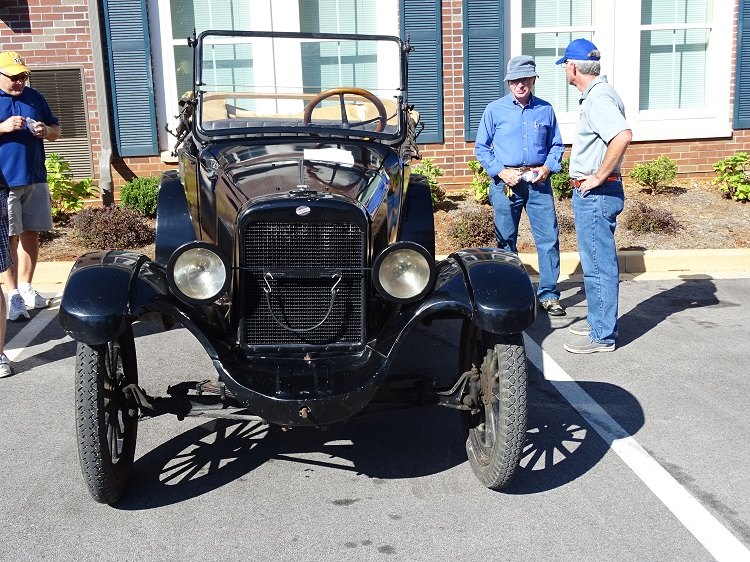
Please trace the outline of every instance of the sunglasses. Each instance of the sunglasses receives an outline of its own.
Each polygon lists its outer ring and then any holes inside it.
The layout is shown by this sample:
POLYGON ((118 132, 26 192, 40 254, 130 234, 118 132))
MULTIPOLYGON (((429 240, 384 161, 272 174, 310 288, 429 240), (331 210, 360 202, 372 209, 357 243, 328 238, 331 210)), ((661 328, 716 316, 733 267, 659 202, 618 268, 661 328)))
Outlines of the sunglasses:
POLYGON ((0 73, 1 74, 9 79, 10 81, 15 82, 20 81, 24 81, 28 80, 29 76, 29 74, 27 73, 23 73, 11 76, 3 73, 0 73))

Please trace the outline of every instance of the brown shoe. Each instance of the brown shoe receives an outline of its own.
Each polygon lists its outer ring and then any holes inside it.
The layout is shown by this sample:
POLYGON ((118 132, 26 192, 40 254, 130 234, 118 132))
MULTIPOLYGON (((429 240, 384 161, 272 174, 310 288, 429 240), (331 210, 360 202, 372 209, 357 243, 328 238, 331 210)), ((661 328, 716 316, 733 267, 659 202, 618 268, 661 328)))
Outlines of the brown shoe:
POLYGON ((540 306, 549 316, 553 316, 558 317, 567 315, 565 310, 560 303, 559 299, 547 299, 549 300, 540 301, 540 306))

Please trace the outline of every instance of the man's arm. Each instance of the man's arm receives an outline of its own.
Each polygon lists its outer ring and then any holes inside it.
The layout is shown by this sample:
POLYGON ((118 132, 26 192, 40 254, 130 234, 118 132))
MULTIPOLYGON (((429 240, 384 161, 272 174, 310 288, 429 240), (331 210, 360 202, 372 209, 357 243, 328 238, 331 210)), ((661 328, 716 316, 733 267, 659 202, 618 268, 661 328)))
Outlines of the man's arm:
POLYGON ((629 129, 625 129, 612 138, 609 143, 602 162, 598 170, 592 175, 588 176, 578 189, 581 195, 605 183, 606 178, 610 176, 622 158, 628 146, 632 140, 632 131, 629 129))
POLYGON ((59 124, 54 125, 46 125, 46 135, 44 138, 49 141, 54 141, 59 139, 61 135, 61 130, 59 124))

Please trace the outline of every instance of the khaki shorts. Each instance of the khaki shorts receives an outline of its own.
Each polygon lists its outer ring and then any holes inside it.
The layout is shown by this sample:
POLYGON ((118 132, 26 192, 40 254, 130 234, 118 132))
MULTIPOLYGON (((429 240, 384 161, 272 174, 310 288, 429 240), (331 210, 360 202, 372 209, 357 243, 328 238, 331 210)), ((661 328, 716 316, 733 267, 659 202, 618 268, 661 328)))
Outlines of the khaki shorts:
POLYGON ((9 235, 14 236, 26 231, 50 231, 53 227, 51 212, 51 201, 49 189, 47 183, 37 183, 31 185, 10 189, 8 197, 8 209, 9 235))

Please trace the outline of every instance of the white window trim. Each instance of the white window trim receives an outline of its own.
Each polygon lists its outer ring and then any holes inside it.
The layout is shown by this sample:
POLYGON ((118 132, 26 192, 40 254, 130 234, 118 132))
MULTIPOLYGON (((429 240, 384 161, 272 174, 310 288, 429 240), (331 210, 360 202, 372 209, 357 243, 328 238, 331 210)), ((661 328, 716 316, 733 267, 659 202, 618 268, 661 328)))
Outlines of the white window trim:
MULTIPOLYGON (((594 42, 602 52, 602 72, 620 95, 625 105, 627 119, 633 130, 634 141, 648 141, 702 138, 728 138, 732 135, 730 88, 732 42, 733 0, 713 0, 713 22, 708 53, 706 107, 702 109, 639 111, 639 84, 638 80, 640 31, 657 27, 682 28, 686 26, 640 26, 640 2, 629 0, 592 0, 594 8, 594 42)), ((521 22, 522 0, 509 0, 509 16, 506 22, 506 44, 509 56, 521 53, 521 22)), ((557 116, 564 142, 570 144, 574 136, 578 112, 558 112, 557 116)), ((560 69, 538 69, 548 75, 560 69)), ((534 31, 554 31, 554 28, 539 28, 534 31)))

